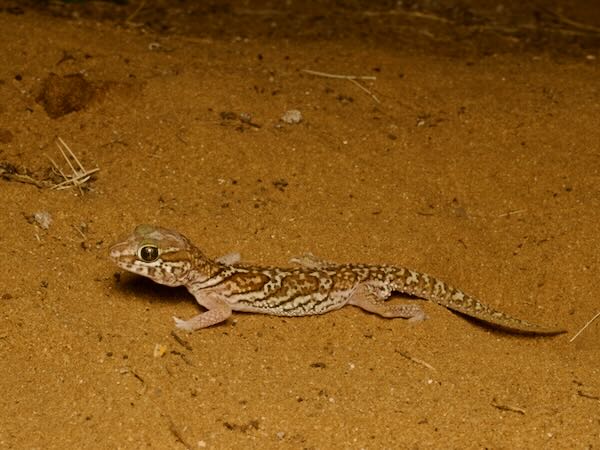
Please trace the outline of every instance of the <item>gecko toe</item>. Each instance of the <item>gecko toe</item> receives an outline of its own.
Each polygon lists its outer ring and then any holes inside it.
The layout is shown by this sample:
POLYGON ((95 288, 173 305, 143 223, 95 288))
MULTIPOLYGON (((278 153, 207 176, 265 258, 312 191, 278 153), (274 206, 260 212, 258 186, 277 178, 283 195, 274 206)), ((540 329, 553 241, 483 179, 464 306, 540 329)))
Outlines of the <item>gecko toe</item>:
POLYGON ((408 322, 413 323, 415 323, 423 321, 428 319, 429 318, 425 312, 419 307, 416 307, 414 311, 412 316, 408 318, 408 322))

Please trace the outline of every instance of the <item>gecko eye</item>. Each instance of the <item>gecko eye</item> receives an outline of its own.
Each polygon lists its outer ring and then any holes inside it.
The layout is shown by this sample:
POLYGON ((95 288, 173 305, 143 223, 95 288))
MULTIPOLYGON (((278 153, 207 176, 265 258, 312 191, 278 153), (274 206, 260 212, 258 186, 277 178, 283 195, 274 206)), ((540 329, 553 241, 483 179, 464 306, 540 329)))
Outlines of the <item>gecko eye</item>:
POLYGON ((147 262, 152 262, 158 259, 159 255, 159 251, 157 247, 153 245, 146 245, 141 247, 138 252, 138 256, 142 261, 147 262))

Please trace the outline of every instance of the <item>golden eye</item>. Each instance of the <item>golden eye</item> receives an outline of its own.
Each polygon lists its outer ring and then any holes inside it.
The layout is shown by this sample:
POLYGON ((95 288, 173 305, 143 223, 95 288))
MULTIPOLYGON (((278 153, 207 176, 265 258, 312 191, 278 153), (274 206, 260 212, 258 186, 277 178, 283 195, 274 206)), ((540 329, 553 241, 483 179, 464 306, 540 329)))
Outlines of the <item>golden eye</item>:
POLYGON ((157 247, 153 245, 145 245, 139 249, 138 254, 139 259, 145 262, 152 262, 158 259, 159 255, 159 251, 157 247))

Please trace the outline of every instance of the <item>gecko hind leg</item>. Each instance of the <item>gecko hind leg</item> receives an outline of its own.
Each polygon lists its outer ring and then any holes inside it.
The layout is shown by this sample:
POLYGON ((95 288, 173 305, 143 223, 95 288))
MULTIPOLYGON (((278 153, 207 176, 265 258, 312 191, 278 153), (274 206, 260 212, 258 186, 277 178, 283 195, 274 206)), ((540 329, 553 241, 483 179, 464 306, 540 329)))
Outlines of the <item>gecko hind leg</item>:
POLYGON ((428 318, 420 306, 413 304, 391 304, 384 302, 391 295, 391 291, 366 283, 360 283, 354 290, 348 299, 347 303, 359 307, 364 310, 381 316, 387 318, 402 318, 407 319, 411 322, 419 322, 428 318))

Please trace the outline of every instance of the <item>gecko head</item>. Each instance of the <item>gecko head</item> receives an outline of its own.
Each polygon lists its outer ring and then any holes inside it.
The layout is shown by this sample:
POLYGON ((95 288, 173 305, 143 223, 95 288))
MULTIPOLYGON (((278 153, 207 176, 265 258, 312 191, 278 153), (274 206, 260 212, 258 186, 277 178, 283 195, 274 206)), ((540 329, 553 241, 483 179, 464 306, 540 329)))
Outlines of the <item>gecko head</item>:
POLYGON ((149 278, 158 283, 170 286, 177 286, 185 284, 193 263, 194 247, 186 237, 174 231, 150 225, 139 225, 129 237, 111 246, 110 251, 110 256, 119 267, 126 270, 149 278))

